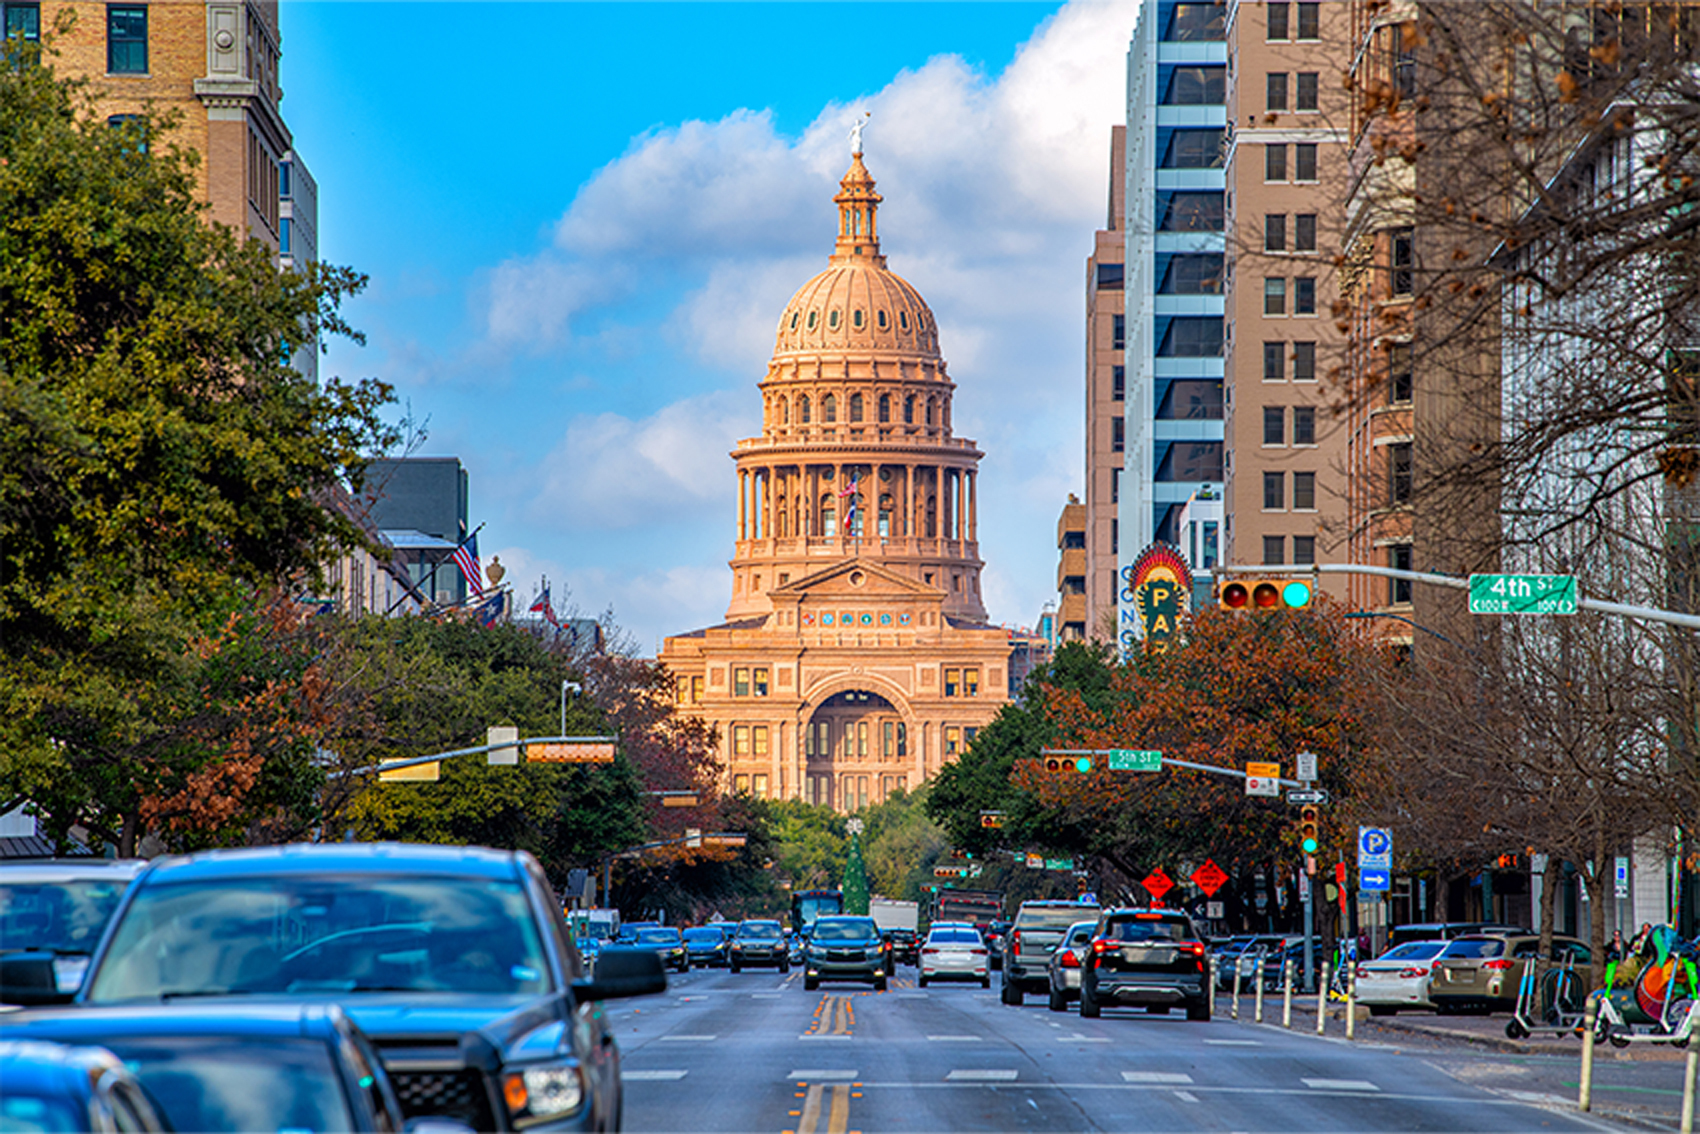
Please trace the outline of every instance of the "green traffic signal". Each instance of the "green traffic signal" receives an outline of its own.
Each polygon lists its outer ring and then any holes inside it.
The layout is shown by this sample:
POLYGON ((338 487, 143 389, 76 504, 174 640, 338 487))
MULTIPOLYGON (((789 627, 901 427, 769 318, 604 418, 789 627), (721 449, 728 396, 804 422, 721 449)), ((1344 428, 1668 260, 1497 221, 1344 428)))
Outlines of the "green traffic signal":
POLYGON ((1320 850, 1319 827, 1319 809, 1313 805, 1306 805, 1300 809, 1300 842, 1303 853, 1307 855, 1314 855, 1320 850))
POLYGON ((1078 772, 1083 773, 1089 773, 1093 766, 1091 757, 1081 756, 1075 762, 1075 767, 1078 772))

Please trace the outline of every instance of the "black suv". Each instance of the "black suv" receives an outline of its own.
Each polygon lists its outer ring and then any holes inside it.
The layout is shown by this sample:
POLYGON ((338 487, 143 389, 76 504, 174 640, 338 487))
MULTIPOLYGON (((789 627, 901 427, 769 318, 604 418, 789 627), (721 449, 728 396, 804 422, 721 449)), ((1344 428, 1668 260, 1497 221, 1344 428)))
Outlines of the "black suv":
POLYGON ((41 859, 0 863, 0 1003, 25 1004, 69 1003, 80 985, 102 934, 130 882, 145 865, 141 860, 108 860, 92 858, 41 859))
POLYGON ((869 916, 822 916, 816 920, 804 952, 804 985, 807 990, 815 990, 822 980, 853 980, 870 982, 877 991, 887 988, 887 950, 876 925, 869 916))
POLYGON ((432 1115, 455 1118, 479 1131, 617 1129, 621 1110, 619 1055, 599 1001, 663 991, 667 983, 656 954, 647 949, 604 952, 594 980, 586 980, 559 905, 535 859, 527 853, 463 847, 339 843, 217 851, 151 861, 127 891, 98 949, 77 1000, 88 1005, 148 1005, 181 998, 330 1001, 339 1004, 373 1042, 407 1118, 432 1115))
POLYGON ((1208 1021, 1210 1017, 1207 950, 1189 915, 1174 909, 1117 909, 1100 915, 1081 973, 1079 1012, 1084 1019, 1098 1017, 1105 1006, 1141 1006, 1159 1015, 1176 1006, 1185 1006, 1189 1020, 1208 1021))
POLYGON ((917 965, 919 958, 919 943, 916 931, 902 928, 882 930, 882 935, 888 943, 890 959, 893 964, 917 965))

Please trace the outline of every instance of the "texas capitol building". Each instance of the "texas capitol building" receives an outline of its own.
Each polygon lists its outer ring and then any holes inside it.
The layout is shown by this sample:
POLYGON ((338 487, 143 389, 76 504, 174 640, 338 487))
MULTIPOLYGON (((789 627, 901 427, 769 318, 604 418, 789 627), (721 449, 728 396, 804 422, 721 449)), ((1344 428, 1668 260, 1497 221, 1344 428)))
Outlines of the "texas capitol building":
POLYGON ((1010 632, 986 622, 976 530, 978 448, 952 432, 952 392, 933 314, 913 285, 887 269, 878 241, 878 195, 858 148, 836 198, 841 222, 829 266, 797 290, 780 317, 775 351, 762 382, 763 433, 736 445, 737 521, 731 601, 723 624, 666 639, 660 658, 676 676, 681 711, 708 721, 718 734, 728 787, 768 798, 796 797, 849 812, 879 801, 898 788, 914 788, 956 756, 1009 698, 1010 632))

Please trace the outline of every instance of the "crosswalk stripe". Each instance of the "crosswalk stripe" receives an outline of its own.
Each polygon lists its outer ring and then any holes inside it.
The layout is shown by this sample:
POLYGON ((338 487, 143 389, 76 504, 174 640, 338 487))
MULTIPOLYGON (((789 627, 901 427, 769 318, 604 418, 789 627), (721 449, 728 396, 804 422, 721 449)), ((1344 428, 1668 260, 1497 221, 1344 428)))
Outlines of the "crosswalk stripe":
POLYGON ((684 1070, 636 1070, 622 1069, 621 1078, 625 1081, 672 1081, 684 1078, 689 1073, 684 1070))
POLYGON ((1145 1083, 1191 1085, 1194 1081, 1190 1074, 1181 1073, 1124 1071, 1121 1073, 1123 1080, 1132 1083, 1145 1083))
POLYGON ((958 1069, 950 1072, 945 1078, 949 1081, 1008 1081, 1015 1080, 1018 1076, 1018 1071, 1009 1069, 958 1069))
POLYGON ((1370 1081, 1346 1079, 1302 1078, 1302 1082, 1308 1087, 1315 1090, 1352 1091, 1379 1091, 1379 1087, 1370 1081))

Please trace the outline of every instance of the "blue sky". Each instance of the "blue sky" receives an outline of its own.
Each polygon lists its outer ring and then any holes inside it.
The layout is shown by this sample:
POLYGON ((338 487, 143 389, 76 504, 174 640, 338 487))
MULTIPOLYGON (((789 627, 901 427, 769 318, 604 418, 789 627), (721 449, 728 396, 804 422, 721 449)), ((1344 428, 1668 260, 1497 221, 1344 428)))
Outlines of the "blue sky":
POLYGON ((458 455, 471 473, 471 509, 485 559, 498 554, 526 598, 544 574, 586 615, 609 609, 646 652, 663 636, 719 622, 729 597, 735 485, 728 449, 760 427, 757 389, 785 300, 826 263, 836 222, 831 198, 848 160, 848 124, 867 110, 866 162, 881 187, 883 251, 934 307, 956 391, 956 429, 985 449, 980 490, 985 592, 993 620, 1028 626, 1055 591, 1055 518, 1082 478, 1084 263, 1107 206, 1109 128, 1121 119, 1126 51, 1136 0, 1035 3, 360 3, 283 0, 283 110, 319 189, 319 254, 370 274, 371 286, 347 311, 368 345, 333 344, 325 372, 385 378, 430 433, 419 455, 458 455))

